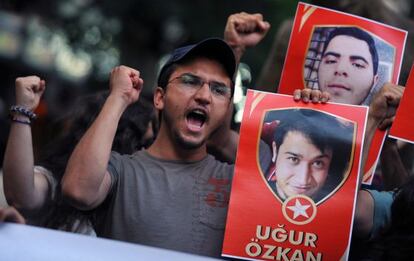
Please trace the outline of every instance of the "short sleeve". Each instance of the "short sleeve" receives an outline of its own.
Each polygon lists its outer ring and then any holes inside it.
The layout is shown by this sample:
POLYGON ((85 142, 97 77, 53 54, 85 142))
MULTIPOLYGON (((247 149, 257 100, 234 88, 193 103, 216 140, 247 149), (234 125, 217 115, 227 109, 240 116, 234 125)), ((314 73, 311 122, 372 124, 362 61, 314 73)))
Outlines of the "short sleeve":
POLYGON ((41 166, 34 166, 34 171, 43 175, 46 179, 49 185, 49 188, 47 198, 47 202, 51 202, 55 199, 58 187, 58 183, 54 176, 53 176, 52 172, 41 166))
POLYGON ((111 154, 108 165, 107 169, 111 177, 110 194, 116 193, 115 192, 120 175, 121 174, 123 170, 122 159, 122 155, 116 152, 112 151, 111 154))
POLYGON ((391 206, 393 202, 394 196, 394 192, 389 191, 385 191, 367 190, 373 198, 374 202, 374 208, 373 227, 371 231, 371 235, 370 238, 374 238, 379 233, 382 228, 390 223, 391 217, 391 206))

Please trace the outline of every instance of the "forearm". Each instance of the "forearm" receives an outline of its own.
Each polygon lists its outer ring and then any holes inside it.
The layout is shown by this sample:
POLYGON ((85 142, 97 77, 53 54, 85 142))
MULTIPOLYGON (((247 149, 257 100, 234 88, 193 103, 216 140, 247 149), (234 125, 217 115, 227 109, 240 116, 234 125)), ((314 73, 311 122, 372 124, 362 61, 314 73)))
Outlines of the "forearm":
POLYGON ((283 22, 280 26, 276 34, 273 38, 273 43, 270 51, 260 72, 259 77, 256 82, 256 89, 269 92, 278 92, 278 86, 280 79, 283 66, 285 59, 285 55, 288 47, 289 39, 293 25, 293 19, 288 19, 283 22))
POLYGON ((101 201, 106 195, 107 191, 103 191, 102 188, 109 159, 113 140, 115 135, 118 123, 121 116, 127 105, 118 97, 110 95, 104 105, 97 118, 86 132, 74 150, 68 162, 67 167, 62 182, 62 190, 64 195, 74 204, 79 206, 83 205, 87 206, 96 205, 96 201, 101 201))
POLYGON ((361 184, 365 167, 366 162, 368 157, 369 151, 375 132, 379 125, 378 120, 373 117, 369 113, 365 131, 365 135, 363 147, 362 162, 360 172, 359 186, 361 184))
MULTIPOLYGON (((37 209, 43 205, 46 197, 47 189, 47 182, 40 182, 35 183, 34 164, 34 158, 33 154, 31 129, 30 125, 15 122, 11 122, 9 137, 4 157, 3 169, 4 175, 4 190, 6 198, 9 204, 19 209, 37 209)), ((29 119, 21 119, 26 121, 29 119)))
POLYGON ((385 190, 392 190, 402 185, 407 179, 409 175, 401 159, 396 143, 392 141, 386 141, 382 150, 380 160, 381 158, 382 177, 385 190))
MULTIPOLYGON (((365 165, 373 137, 377 128, 384 130, 389 127, 392 123, 401 98, 405 89, 402 86, 386 83, 381 89, 378 93, 376 93, 370 105, 367 126, 365 136, 363 155, 362 170, 364 170, 365 165)), ((362 174, 361 177, 362 180, 362 174)))
POLYGON ((231 47, 235 56, 236 60, 236 62, 237 66, 239 64, 241 59, 244 54, 246 49, 245 48, 244 46, 236 45, 231 45, 231 47))

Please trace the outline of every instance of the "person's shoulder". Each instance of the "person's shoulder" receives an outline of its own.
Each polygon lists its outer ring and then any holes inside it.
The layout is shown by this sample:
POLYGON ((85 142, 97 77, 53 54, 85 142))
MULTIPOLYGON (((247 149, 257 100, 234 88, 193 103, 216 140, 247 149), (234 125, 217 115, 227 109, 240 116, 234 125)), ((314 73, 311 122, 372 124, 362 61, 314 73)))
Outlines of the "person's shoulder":
POLYGON ((111 151, 110 160, 111 161, 128 161, 136 159, 148 158, 148 157, 147 153, 143 150, 139 150, 131 154, 122 154, 116 151, 111 151))
POLYGON ((146 156, 140 151, 138 151, 133 154, 120 154, 119 152, 113 151, 112 151, 109 159, 108 170, 110 174, 117 173, 121 173, 125 171, 125 169, 130 169, 130 166, 135 166, 141 164, 146 160, 142 158, 146 156))
POLYGON ((374 204, 384 204, 391 205, 391 204, 393 201, 395 192, 393 191, 381 191, 369 189, 363 189, 370 194, 374 201, 374 204))

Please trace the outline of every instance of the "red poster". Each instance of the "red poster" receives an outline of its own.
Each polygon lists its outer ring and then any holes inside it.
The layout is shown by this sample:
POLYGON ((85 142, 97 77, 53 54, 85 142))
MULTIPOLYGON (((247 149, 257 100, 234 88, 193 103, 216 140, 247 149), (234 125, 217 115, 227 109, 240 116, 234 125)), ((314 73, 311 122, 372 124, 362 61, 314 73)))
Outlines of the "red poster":
POLYGON ((296 260, 339 260, 348 256, 357 190, 359 169, 361 162, 362 145, 368 108, 364 106, 333 104, 306 104, 302 102, 295 102, 291 96, 248 90, 247 97, 240 133, 240 137, 222 254, 229 257, 237 257, 245 259, 296 260))
MULTIPOLYGON (((296 14, 289 45, 279 87, 279 92, 285 94, 292 94, 294 89, 301 88, 319 89, 331 93, 331 102, 359 105, 369 105, 374 94, 387 82, 397 83, 400 70, 407 32, 390 26, 361 17, 303 3, 299 3, 296 14)), ((370 185, 386 133, 378 130, 375 134, 370 150, 364 172, 364 183, 370 185)))
POLYGON ((405 87, 404 94, 402 98, 398 109, 396 115, 395 119, 389 133, 391 137, 402 140, 407 142, 414 143, 414 123, 410 120, 412 120, 412 110, 414 102, 414 65, 411 69, 410 74, 405 87))

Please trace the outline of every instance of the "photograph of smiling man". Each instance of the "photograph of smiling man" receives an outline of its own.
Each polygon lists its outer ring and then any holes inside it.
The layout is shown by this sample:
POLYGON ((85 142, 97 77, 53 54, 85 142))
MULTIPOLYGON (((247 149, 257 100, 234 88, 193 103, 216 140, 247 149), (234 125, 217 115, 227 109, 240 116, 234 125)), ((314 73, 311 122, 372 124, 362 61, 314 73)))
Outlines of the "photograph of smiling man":
MULTIPOLYGON (((272 159, 265 175, 269 185, 282 202, 287 198, 296 195, 304 195, 310 197, 316 202, 326 199, 342 182, 348 176, 352 157, 352 153, 354 133, 354 125, 329 114, 317 110, 303 109, 288 109, 284 110, 273 110, 266 113, 264 123, 276 121, 280 124, 272 130, 272 138, 264 142, 270 147, 272 159)), ((259 146, 266 146, 262 142, 259 146)))
POLYGON ((347 260, 348 251, 352 232, 354 211, 357 194, 359 172, 361 165, 362 147, 367 117, 368 108, 364 106, 349 105, 334 103, 325 104, 297 102, 293 100, 292 96, 248 90, 241 127, 234 176, 232 183, 222 255, 229 257, 239 257, 252 260, 347 260))

